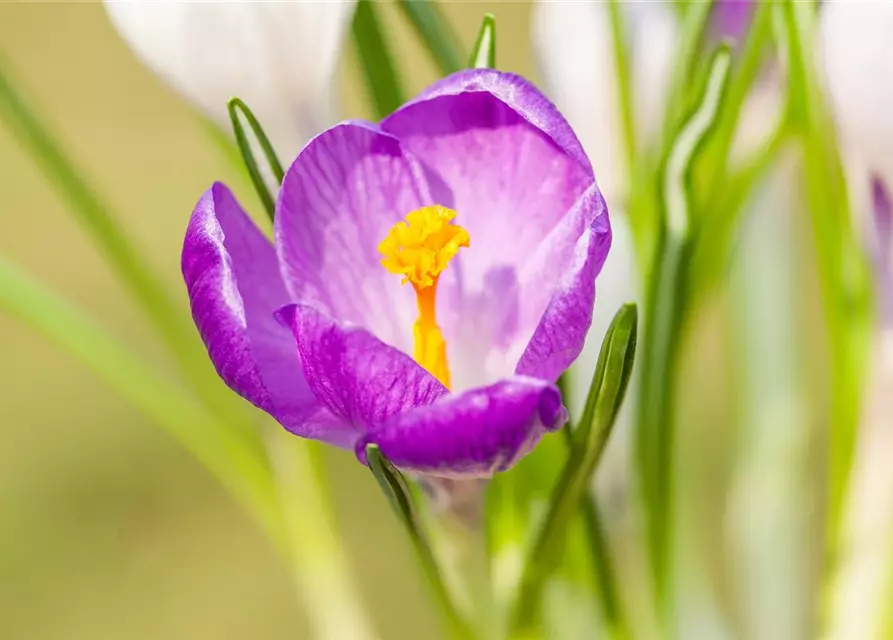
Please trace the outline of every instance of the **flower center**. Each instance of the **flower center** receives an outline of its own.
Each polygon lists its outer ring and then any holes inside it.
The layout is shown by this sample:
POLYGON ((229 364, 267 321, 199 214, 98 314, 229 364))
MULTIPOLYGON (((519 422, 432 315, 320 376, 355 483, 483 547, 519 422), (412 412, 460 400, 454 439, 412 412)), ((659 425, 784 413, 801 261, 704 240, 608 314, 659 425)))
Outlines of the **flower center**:
POLYGON ((470 242, 469 234, 463 227, 450 223, 457 216, 455 212, 439 205, 421 207, 407 214, 404 221, 397 222, 378 246, 378 251, 383 255, 382 264, 388 271, 403 276, 403 284, 411 282, 416 293, 419 316, 413 327, 414 347, 414 359, 446 386, 450 388, 450 376, 446 355, 446 344, 436 321, 435 308, 438 277, 461 247, 468 247, 470 242))

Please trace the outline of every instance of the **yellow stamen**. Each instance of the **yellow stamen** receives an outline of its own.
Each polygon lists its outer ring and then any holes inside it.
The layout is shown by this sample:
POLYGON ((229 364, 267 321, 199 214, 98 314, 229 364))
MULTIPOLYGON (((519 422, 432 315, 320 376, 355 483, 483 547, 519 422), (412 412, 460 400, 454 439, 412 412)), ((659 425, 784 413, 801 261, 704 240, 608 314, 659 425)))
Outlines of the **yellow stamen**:
POLYGON ((404 276, 402 283, 411 282, 416 293, 419 316, 413 328, 414 340, 414 359, 446 386, 450 387, 450 377, 446 356, 446 344, 436 321, 435 309, 437 283, 439 276, 461 247, 469 247, 470 239, 466 230, 458 225, 450 224, 457 214, 453 210, 437 205, 420 208, 407 214, 405 220, 396 223, 378 246, 378 251, 383 255, 382 264, 389 272, 404 276))

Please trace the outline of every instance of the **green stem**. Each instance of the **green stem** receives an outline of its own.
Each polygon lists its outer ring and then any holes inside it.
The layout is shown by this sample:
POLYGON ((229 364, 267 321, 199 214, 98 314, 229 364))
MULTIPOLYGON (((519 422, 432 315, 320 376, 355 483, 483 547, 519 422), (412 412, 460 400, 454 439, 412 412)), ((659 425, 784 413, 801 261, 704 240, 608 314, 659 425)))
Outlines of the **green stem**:
POLYGON ((625 305, 615 316, 603 342, 584 411, 579 425, 572 435, 573 444, 569 458, 558 480, 553 487, 545 516, 535 535, 527 556, 514 605, 511 610, 509 623, 515 636, 526 637, 536 628, 542 591, 549 576, 559 563, 562 546, 572 519, 577 512, 600 461, 622 403, 631 374, 636 350, 638 317, 635 305, 625 305))
POLYGON ((598 592, 601 596, 602 612, 607 623, 612 632, 612 637, 624 640, 632 637, 622 607, 617 590, 616 574, 610 555, 607 538, 602 523, 600 511, 594 493, 589 491, 581 506, 581 513, 592 559, 592 569, 598 592))
POLYGON ((289 561, 295 581, 316 637, 320 639, 371 640, 376 636, 351 576, 349 566, 338 534, 338 525, 325 484, 321 444, 297 438, 277 428, 269 437, 269 456, 273 463, 277 482, 278 496, 285 523, 285 537, 281 545, 283 553, 289 561))
MULTIPOLYGON (((584 528, 592 563, 592 575, 595 581, 595 593, 599 595, 603 616, 612 632, 612 637, 625 639, 630 638, 629 629, 624 616, 617 591, 615 573, 608 546, 607 538, 603 528, 596 494, 591 487, 587 487, 586 494, 580 504, 580 514, 584 528)), ((570 454, 572 454, 574 443, 573 426, 569 421, 562 430, 570 454)), ((566 375, 559 378, 559 388, 566 375)))
POLYGON ((636 446, 639 464, 640 484, 645 507, 648 544, 656 590, 664 623, 670 623, 671 553, 673 545, 672 500, 674 492, 673 452, 675 421, 675 395, 677 387, 677 363, 683 339, 683 325, 689 300, 687 284, 693 225, 690 186, 692 164, 714 124, 724 95, 731 58, 728 48, 722 47, 714 56, 698 107, 682 128, 667 157, 662 174, 663 225, 647 295, 647 312, 642 366, 637 439, 636 446))
POLYGON ((369 444, 366 448, 366 457, 371 471, 399 520, 408 534, 420 566, 427 580, 433 596, 449 629, 450 636, 456 640, 473 639, 474 635, 461 614, 449 589, 434 552, 429 538, 418 516, 411 491, 402 474, 384 457, 377 445, 369 444))

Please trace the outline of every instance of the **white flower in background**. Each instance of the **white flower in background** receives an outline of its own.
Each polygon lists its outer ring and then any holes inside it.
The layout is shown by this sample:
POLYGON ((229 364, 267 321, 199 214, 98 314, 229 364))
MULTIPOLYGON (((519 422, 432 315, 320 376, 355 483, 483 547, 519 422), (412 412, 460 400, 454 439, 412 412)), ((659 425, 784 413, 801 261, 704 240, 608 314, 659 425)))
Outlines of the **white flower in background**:
POLYGON ((893 205, 893 43, 893 2, 826 3, 820 16, 820 68, 838 130, 854 211, 864 229, 867 245, 877 265, 878 300, 882 323, 873 354, 875 363, 860 432, 843 549, 843 565, 836 589, 830 638, 879 638, 881 618, 888 613, 889 603, 885 601, 893 563, 893 467, 889 463, 893 439, 890 417, 893 413, 893 268, 893 205))
POLYGON ((159 0, 139 2, 106 0, 105 7, 114 26, 140 59, 173 87, 228 130, 227 100, 234 95, 242 98, 255 114, 283 159, 292 159, 308 139, 338 119, 334 74, 340 49, 356 4, 352 1, 278 2, 164 2, 159 0))
MULTIPOLYGON (((612 213, 625 197, 628 184, 626 169, 611 27, 608 4, 604 2, 540 2, 535 5, 533 19, 533 42, 545 88, 574 128, 592 162, 598 183, 612 213)), ((633 104, 635 125, 640 143, 653 140, 659 131, 665 109, 679 35, 679 26, 671 3, 623 3, 621 7, 629 30, 628 34, 631 90, 636 97, 633 104)))
MULTIPOLYGON (((893 234, 890 203, 893 198, 893 38, 893 2, 829 3, 822 11, 820 33, 821 63, 824 73, 824 82, 837 124, 849 182, 853 195, 855 213, 861 217, 870 249, 878 262, 879 299, 888 305, 893 297, 893 234)), ((888 314, 887 327, 893 321, 888 314)))

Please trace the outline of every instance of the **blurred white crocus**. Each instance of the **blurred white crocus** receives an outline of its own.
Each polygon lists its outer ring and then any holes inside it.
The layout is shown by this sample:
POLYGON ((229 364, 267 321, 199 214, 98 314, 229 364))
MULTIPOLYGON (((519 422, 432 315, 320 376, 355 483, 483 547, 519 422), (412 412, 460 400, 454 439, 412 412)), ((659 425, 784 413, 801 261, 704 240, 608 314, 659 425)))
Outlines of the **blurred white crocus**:
POLYGON ((853 193, 854 209, 861 218, 870 250, 877 261, 880 301, 886 314, 886 324, 891 330, 893 322, 888 305, 893 294, 890 277, 893 272, 893 222, 890 202, 893 191, 893 39, 893 2, 829 3, 821 13, 820 44, 824 81, 838 128, 850 186, 853 193))
POLYGON ((293 158, 308 139, 338 119, 334 74, 343 40, 356 3, 348 0, 298 2, 220 1, 211 2, 119 1, 106 0, 104 4, 111 21, 122 37, 144 63, 219 124, 229 130, 226 102, 232 95, 242 98, 255 114, 283 160, 293 158))
POLYGON ((829 638, 880 638, 882 618, 889 615, 888 590, 892 588, 890 570, 893 565, 893 465, 889 464, 893 438, 893 310, 893 102, 893 2, 829 3, 822 9, 820 29, 820 67, 838 130, 854 211, 865 234, 867 248, 875 262, 880 326, 873 353, 874 365, 860 432, 842 554, 842 567, 838 582, 829 638))
MULTIPOLYGON (((612 34, 608 2, 550 2, 542 1, 535 4, 533 19, 533 41, 545 88, 574 128, 592 162, 599 186, 613 215, 625 198, 628 181, 612 34)), ((662 122, 679 38, 679 25, 670 3, 621 3, 621 9, 628 33, 631 90, 634 95, 634 123, 641 150, 656 137, 662 122)), ((619 215, 611 217, 613 225, 619 215)))

